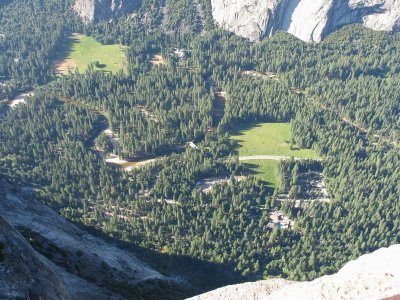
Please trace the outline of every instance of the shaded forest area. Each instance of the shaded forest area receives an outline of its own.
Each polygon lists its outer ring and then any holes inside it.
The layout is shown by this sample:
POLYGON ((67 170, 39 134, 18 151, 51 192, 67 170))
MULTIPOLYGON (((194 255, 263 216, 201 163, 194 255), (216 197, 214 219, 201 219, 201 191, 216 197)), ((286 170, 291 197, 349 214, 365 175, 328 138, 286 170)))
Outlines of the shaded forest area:
MULTIPOLYGON (((287 34, 280 33, 259 43, 254 43, 214 28, 211 21, 209 1, 199 1, 205 15, 200 20, 190 1, 146 1, 135 18, 122 18, 114 22, 84 25, 69 12, 70 1, 17 0, 0 8, 0 26, 6 38, 0 38, 0 99, 11 98, 20 91, 36 87, 35 94, 27 103, 7 112, 0 120, 0 174, 20 186, 34 186, 42 200, 68 218, 111 237, 145 249, 178 257, 187 257, 227 267, 213 285, 205 279, 197 281, 196 276, 185 273, 188 281, 206 290, 228 283, 277 276, 303 280, 334 272, 349 260, 381 247, 400 242, 399 139, 399 88, 400 34, 367 31, 359 26, 345 27, 319 44, 306 44, 287 34), (246 169, 232 154, 235 146, 226 132, 240 124, 259 120, 291 121, 294 142, 304 148, 314 148, 323 159, 322 167, 332 203, 316 203, 300 209, 286 204, 284 211, 296 219, 293 231, 267 228, 269 210, 281 209, 266 184, 250 176, 239 182, 233 176, 246 175, 246 169), (64 35, 77 31, 90 35, 105 43, 122 43, 127 45, 128 73, 106 74, 89 68, 86 74, 71 74, 57 79, 51 67, 53 54, 64 35), (113 130, 119 134, 122 146, 118 153, 128 158, 167 152, 194 140, 199 149, 186 148, 182 154, 172 154, 162 161, 124 173, 106 164, 86 143, 92 137, 100 117, 90 109, 104 110, 113 130), (228 96, 221 122, 213 128, 212 117, 217 88, 225 91, 228 96), (231 177, 229 183, 216 184, 209 194, 196 189, 196 182, 228 173, 231 177), (278 80, 251 77, 244 72, 252 70, 275 73, 278 80), (166 65, 151 66, 150 59, 156 53, 166 58, 166 65), (60 101, 55 95, 69 97, 83 103, 82 107, 60 101), (187 50, 189 54, 184 60, 173 54, 176 47, 187 50), (167 24, 162 13, 165 5, 170 13, 167 24), (143 109, 156 116, 156 120, 143 113, 143 109), (305 92, 293 92, 294 88, 305 92)), ((155 264, 168 275, 177 275, 160 261, 155 264)))

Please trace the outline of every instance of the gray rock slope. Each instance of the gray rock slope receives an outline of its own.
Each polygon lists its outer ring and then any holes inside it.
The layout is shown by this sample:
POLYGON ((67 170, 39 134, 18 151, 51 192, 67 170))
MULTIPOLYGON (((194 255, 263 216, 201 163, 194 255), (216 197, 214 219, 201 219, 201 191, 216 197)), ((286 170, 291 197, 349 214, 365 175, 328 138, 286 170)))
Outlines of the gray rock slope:
POLYGON ((139 0, 76 0, 73 8, 82 19, 87 22, 103 20, 109 20, 132 12, 139 4, 139 0))
POLYGON ((400 245, 394 245, 388 248, 382 248, 370 254, 366 254, 355 260, 348 263, 336 274, 322 277, 310 282, 301 282, 295 283, 291 282, 279 281, 275 279, 229 286, 194 297, 192 300, 245 299, 261 299, 270 300, 277 299, 281 300, 290 299, 307 299, 311 300, 344 299, 354 300, 377 299, 382 299, 394 297, 390 299, 400 299, 394 296, 400 295, 400 245))
POLYGON ((232 285, 220 288, 210 292, 197 296, 187 299, 190 300, 229 300, 233 299, 242 300, 258 300, 262 299, 277 290, 293 283, 293 282, 282 279, 272 279, 269 280, 254 282, 232 285))
POLYGON ((1 247, 0 262, 0 299, 105 299, 120 299, 120 297, 115 295, 108 291, 86 281, 72 274, 66 272, 35 251, 20 233, 3 218, 0 215, 0 243, 1 247))
POLYGON ((14 298, 27 299, 38 296, 40 292, 43 298, 50 299, 68 299, 69 295, 60 276, 53 265, 43 257, 36 253, 29 244, 10 224, 0 217, 0 246, 1 250, 0 259, 0 299, 16 299, 14 298))
MULTIPOLYGON (((19 244, 22 250, 14 253, 25 253, 27 272, 23 272, 26 278, 16 282, 23 282, 31 278, 35 282, 34 273, 44 269, 45 278, 51 278, 47 281, 40 279, 44 286, 49 286, 54 293, 50 296, 42 299, 67 299, 67 295, 74 291, 72 299, 113 299, 118 297, 105 290, 118 286, 124 288, 143 290, 143 286, 150 289, 157 286, 157 282, 170 282, 170 280, 153 270, 129 252, 121 249, 89 234, 72 224, 45 205, 35 200, 33 196, 25 197, 0 182, 0 214, 4 220, 0 224, 5 228, 17 228, 34 245, 36 250, 45 255, 46 257, 34 252, 27 242, 22 239, 20 235, 11 229, 7 230, 20 239, 19 244), (28 265, 30 261, 34 261, 32 265, 28 265)), ((10 235, 3 233, 8 231, 0 227, 1 242, 9 247, 10 235)), ((5 284, 9 286, 8 281, 0 277, 0 300, 3 289, 1 285, 5 284)), ((14 259, 16 268, 21 261, 18 255, 14 259)), ((10 270, 10 279, 19 274, 10 270)), ((12 247, 4 249, 10 253, 14 252, 12 247)), ((27 289, 17 290, 21 293, 25 293, 27 289)), ((14 241, 18 239, 11 236, 14 241)), ((22 263, 21 268, 26 268, 22 263)), ((4 264, 0 262, 2 268, 4 264)))
POLYGON ((253 41, 261 38, 270 36, 278 30, 287 31, 302 40, 319 42, 330 33, 347 24, 360 23, 369 28, 376 30, 400 31, 400 0, 262 0, 211 0, 213 17, 217 24, 226 29, 253 41))

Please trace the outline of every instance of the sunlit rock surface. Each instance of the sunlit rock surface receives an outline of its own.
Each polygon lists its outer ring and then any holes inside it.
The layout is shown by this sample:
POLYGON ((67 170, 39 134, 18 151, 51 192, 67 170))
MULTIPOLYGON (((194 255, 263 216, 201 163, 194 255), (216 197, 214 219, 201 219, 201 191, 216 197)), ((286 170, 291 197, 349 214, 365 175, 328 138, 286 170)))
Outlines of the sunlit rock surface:
POLYGON ((279 279, 275 279, 229 286, 197 296, 191 299, 200 300, 216 300, 229 299, 233 300, 246 299, 264 299, 268 300, 277 299, 281 300, 288 299, 306 299, 310 300, 345 299, 353 300, 362 299, 383 299, 387 298, 398 299, 396 296, 400 295, 400 245, 395 245, 388 248, 382 248, 370 254, 363 255, 359 258, 348 263, 334 275, 325 276, 309 282, 298 282, 296 283, 283 281, 279 279))
POLYGON ((252 0, 211 0, 213 17, 217 24, 226 29, 253 41, 261 38, 270 36, 278 30, 284 30, 304 41, 310 41, 319 42, 330 33, 345 25, 356 23, 360 23, 369 28, 376 30, 398 31, 400 27, 400 0, 266 0, 262 1, 252 0))
POLYGON ((107 20, 121 16, 129 13, 133 11, 138 5, 139 0, 76 0, 73 8, 84 21, 87 22, 102 20, 107 20))

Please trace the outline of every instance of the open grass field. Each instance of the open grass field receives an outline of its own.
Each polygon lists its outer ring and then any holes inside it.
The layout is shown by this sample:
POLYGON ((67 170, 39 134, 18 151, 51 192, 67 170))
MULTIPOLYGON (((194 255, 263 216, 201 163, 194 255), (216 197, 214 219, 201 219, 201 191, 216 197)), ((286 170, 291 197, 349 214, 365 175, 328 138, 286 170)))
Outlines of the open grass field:
MULTIPOLYGON (((319 158, 316 152, 310 149, 300 149, 296 146, 290 148, 291 133, 290 124, 288 123, 260 123, 256 124, 251 124, 245 128, 241 128, 236 131, 231 133, 231 138, 237 140, 239 144, 236 150, 238 157, 264 155, 290 157, 307 158, 319 158)), ((245 160, 241 162, 249 168, 250 173, 264 181, 268 182, 269 186, 275 187, 277 182, 276 173, 276 168, 280 160, 268 159, 258 159, 256 160, 245 160)))
POLYGON ((279 162, 280 161, 274 160, 253 160, 249 161, 245 161, 241 163, 243 163, 248 167, 252 175, 253 175, 263 181, 267 182, 269 186, 273 188, 276 187, 277 182, 276 173, 276 168, 279 162))
POLYGON ((235 132, 233 132, 231 138, 236 140, 240 143, 236 153, 240 156, 269 155, 284 156, 304 158, 318 158, 317 154, 314 150, 308 149, 300 149, 296 146, 290 149, 291 131, 289 123, 261 123, 257 124, 253 124, 245 128, 240 129, 235 132))
POLYGON ((120 70, 126 70, 127 65, 127 61, 125 53, 125 46, 117 45, 102 45, 93 38, 91 37, 79 34, 73 34, 65 39, 56 56, 54 66, 58 74, 66 74, 69 70, 74 71, 77 67, 81 73, 85 72, 90 63, 99 62, 98 66, 94 68, 98 70, 109 71, 115 73, 120 70))

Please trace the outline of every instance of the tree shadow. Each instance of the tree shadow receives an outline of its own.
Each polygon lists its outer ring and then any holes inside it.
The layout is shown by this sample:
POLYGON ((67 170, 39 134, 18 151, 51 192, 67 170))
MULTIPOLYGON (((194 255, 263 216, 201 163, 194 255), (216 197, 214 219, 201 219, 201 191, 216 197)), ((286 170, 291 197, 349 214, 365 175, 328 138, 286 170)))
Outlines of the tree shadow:
MULTIPOLYGON (((258 165, 253 163, 246 162, 241 164, 246 168, 246 174, 249 175, 255 176, 263 173, 256 169, 259 167, 258 165)), ((267 193, 270 195, 272 195, 275 189, 273 186, 274 184, 271 182, 264 180, 260 179, 260 181, 264 183, 266 185, 267 193)))
MULTIPOLYGON (((231 136, 237 136, 235 137, 245 136, 245 132, 251 129, 257 128, 261 127, 263 123, 281 123, 278 120, 270 118, 260 118, 262 119, 257 119, 252 121, 246 122, 242 121, 237 123, 229 132, 231 136)), ((241 144, 245 141, 240 139, 235 139, 236 142, 232 149, 232 153, 236 155, 239 155, 239 149, 243 147, 241 144)))
POLYGON ((73 35, 69 32, 68 35, 63 37, 59 44, 59 46, 55 49, 54 54, 51 58, 55 61, 62 61, 62 60, 70 58, 70 55, 74 46, 74 45, 79 43, 79 38, 78 40, 77 36, 73 35))

